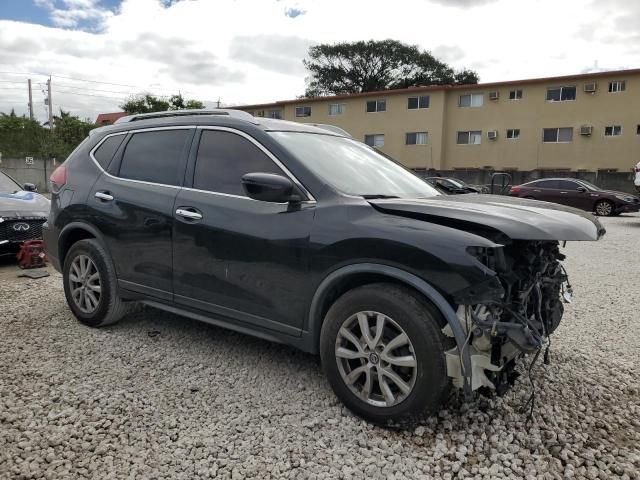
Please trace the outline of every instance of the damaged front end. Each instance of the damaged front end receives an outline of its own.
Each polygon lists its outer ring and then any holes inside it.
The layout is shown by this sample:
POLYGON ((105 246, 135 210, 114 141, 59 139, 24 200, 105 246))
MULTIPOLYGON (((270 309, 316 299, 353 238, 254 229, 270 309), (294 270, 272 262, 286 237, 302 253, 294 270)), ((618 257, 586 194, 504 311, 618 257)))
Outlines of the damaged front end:
MULTIPOLYGON (((530 241, 516 240, 505 246, 494 248, 470 247, 467 251, 485 267, 495 273, 485 285, 473 287, 457 294, 454 298, 457 307, 457 319, 465 335, 466 340, 461 350, 458 346, 446 352, 448 374, 456 387, 464 389, 467 394, 480 389, 488 389, 502 395, 518 376, 514 368, 518 359, 526 354, 539 353, 561 321, 564 311, 563 302, 570 302, 572 290, 565 270, 561 263, 565 258, 557 241, 530 241)), ((453 337, 452 325, 448 324, 443 331, 447 335, 453 337)))

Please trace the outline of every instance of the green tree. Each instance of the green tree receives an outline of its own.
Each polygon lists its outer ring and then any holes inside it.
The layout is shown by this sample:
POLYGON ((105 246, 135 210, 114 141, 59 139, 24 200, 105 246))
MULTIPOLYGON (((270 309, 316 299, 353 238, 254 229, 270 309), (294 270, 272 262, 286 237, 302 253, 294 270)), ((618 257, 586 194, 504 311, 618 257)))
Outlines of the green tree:
POLYGON ((129 114, 139 114, 171 110, 194 109, 200 109, 204 108, 204 104, 200 101, 191 99, 185 100, 181 94, 173 95, 168 99, 160 98, 150 94, 146 93, 145 94, 135 95, 127 99, 120 107, 124 111, 129 114))
POLYGON ((479 80, 477 73, 467 69, 457 72, 451 67, 415 45, 410 45, 394 40, 389 39, 381 41, 361 41, 348 43, 322 44, 310 47, 308 57, 303 62, 310 74, 307 84, 305 95, 310 97, 317 96, 356 93, 417 86, 470 83, 475 84, 479 80))

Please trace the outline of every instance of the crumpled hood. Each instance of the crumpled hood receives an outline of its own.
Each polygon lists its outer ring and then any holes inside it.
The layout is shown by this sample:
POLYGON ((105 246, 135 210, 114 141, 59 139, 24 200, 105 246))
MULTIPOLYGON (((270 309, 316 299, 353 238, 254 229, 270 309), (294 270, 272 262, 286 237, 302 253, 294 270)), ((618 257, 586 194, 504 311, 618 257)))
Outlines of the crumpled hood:
POLYGON ((432 222, 483 235, 492 236, 492 232, 500 232, 513 240, 570 241, 596 241, 606 232, 600 222, 591 214, 580 210, 553 203, 496 195, 469 194, 453 196, 438 196, 425 199, 382 199, 368 200, 374 207, 386 213, 400 215, 432 222))
POLYGON ((12 194, 6 193, 0 193, 0 217, 47 217, 50 209, 50 202, 46 197, 34 192, 20 191, 12 194))

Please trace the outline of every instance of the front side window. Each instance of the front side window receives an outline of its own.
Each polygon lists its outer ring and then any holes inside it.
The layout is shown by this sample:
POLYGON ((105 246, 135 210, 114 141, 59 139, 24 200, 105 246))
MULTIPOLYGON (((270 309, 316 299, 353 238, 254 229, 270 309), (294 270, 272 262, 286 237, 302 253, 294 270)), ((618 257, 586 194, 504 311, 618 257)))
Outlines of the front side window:
POLYGON ((248 173, 268 173, 284 175, 281 169, 259 148, 253 143, 240 135, 224 131, 204 130, 202 134, 198 149, 193 181, 193 188, 203 190, 240 196, 246 196, 241 182, 242 176, 248 173))
POLYGON ((457 134, 457 144, 462 145, 474 145, 481 144, 482 132, 480 131, 458 131, 457 134))
POLYGON ((122 134, 123 135, 116 135, 109 137, 105 140, 103 142, 93 154, 93 155, 96 160, 105 171, 108 167, 114 155, 124 139, 126 135, 122 134))
POLYGON ((180 185, 182 174, 180 170, 180 160, 184 150, 186 141, 191 132, 186 129, 174 129, 134 133, 126 146, 123 154, 118 175, 122 178, 168 185, 180 185))
POLYGON ((311 107, 309 106, 300 106, 295 108, 295 116, 298 117, 307 117, 311 116, 311 107))
POLYGON ((409 97, 407 100, 407 108, 411 110, 416 109, 424 109, 429 108, 430 101, 428 94, 423 96, 419 96, 409 97))
POLYGON ((425 198, 439 195, 437 190, 393 160, 366 145, 348 138, 330 135, 314 134, 302 132, 271 132, 270 134, 285 148, 289 151, 312 173, 337 190, 348 195, 369 196, 384 196, 406 198, 425 198))
POLYGON ((509 94, 509 100, 518 100, 522 99, 523 94, 523 90, 522 89, 518 89, 516 90, 511 90, 509 94))
POLYGON ((481 107, 483 104, 483 94, 467 94, 459 96, 459 107, 481 107))
POLYGON ((373 100, 371 101, 367 101, 366 104, 366 112, 371 113, 378 112, 382 112, 386 111, 386 100, 373 100))
POLYGON ((622 127, 619 125, 615 125, 613 126, 606 126, 604 131, 604 135, 607 136, 620 136, 622 133, 622 127))
POLYGON ((608 91, 611 93, 615 93, 625 91, 626 87, 626 82, 624 81, 611 81, 613 82, 609 82, 609 84, 608 91))
POLYGON ((380 147, 384 146, 384 134, 367 134, 369 135, 365 135, 365 139, 364 139, 366 144, 373 147, 380 147))
POLYGON ((576 99, 576 86, 563 86, 561 87, 553 87, 547 89, 546 100, 551 102, 564 101, 572 101, 576 99))
POLYGON ((411 132, 406 134, 406 142, 405 140, 406 145, 423 145, 427 144, 428 132, 411 132))
POLYGON ((329 104, 329 114, 330 116, 341 115, 344 113, 345 109, 345 104, 341 104, 337 103, 335 104, 329 104))
POLYGON ((506 134, 507 139, 515 139, 519 138, 520 134, 520 129, 508 129, 507 132, 507 136, 506 134))
POLYGON ((543 131, 543 141, 546 143, 565 143, 572 142, 573 132, 573 128, 569 127, 565 127, 561 128, 545 128, 543 131))

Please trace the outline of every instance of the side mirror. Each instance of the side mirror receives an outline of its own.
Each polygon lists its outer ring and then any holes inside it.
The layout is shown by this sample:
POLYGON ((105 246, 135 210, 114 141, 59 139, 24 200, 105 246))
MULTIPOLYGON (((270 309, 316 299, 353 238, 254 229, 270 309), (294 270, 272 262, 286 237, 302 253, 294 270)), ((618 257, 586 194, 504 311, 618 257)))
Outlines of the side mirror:
POLYGON ((293 191, 293 184, 290 179, 280 175, 265 173, 248 173, 243 176, 241 181, 246 194, 251 198, 256 200, 281 203, 296 200, 297 196, 292 195, 293 191))
POLYGON ((37 192, 37 188, 35 184, 31 183, 24 183, 23 185, 23 189, 24 191, 33 192, 37 192))
POLYGON ((588 190, 584 187, 578 187, 577 190, 579 192, 584 193, 588 190))

